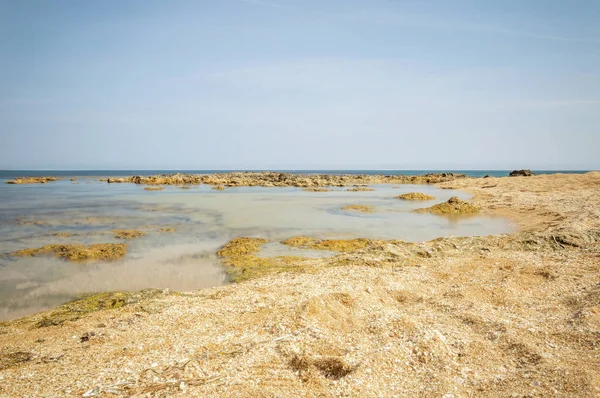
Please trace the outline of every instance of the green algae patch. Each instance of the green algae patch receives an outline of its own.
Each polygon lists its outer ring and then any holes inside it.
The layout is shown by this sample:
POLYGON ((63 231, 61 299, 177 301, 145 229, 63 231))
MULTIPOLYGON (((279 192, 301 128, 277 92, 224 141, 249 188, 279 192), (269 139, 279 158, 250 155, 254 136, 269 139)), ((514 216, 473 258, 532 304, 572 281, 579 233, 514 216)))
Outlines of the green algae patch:
POLYGON ((267 244, 268 240, 260 238, 242 237, 232 239, 217 252, 217 256, 231 258, 248 255, 258 252, 263 244, 267 244))
POLYGON ((346 240, 338 240, 334 239, 322 240, 315 239, 303 236, 293 237, 283 241, 281 243, 289 246, 317 250, 326 250, 344 253, 353 252, 365 248, 370 245, 380 241, 362 238, 358 238, 346 240))
POLYGON ((427 194, 416 192, 410 192, 412 193, 408 193, 400 195, 395 198, 403 200, 419 201, 434 200, 435 198, 436 197, 427 194))
POLYGON ((341 210, 346 211, 356 211, 366 213, 373 213, 375 210, 372 206, 356 204, 351 204, 353 205, 348 205, 341 208, 341 210))
POLYGON ((30 257, 34 257, 52 254, 57 257, 67 261, 82 262, 93 260, 101 260, 108 261, 115 260, 124 256, 127 251, 127 244, 115 244, 109 243, 107 244, 94 244, 87 246, 79 244, 54 244, 48 245, 38 248, 29 248, 10 253, 9 256, 30 257))
POLYGON ((451 197, 447 202, 441 203, 428 208, 416 209, 415 212, 423 213, 427 213, 439 215, 452 215, 471 214, 475 214, 479 212, 479 208, 471 203, 462 200, 457 197, 451 197))
POLYGON ((117 229, 112 231, 114 233, 114 237, 118 239, 132 239, 144 236, 147 234, 143 231, 137 230, 119 230, 117 229))
POLYGON ((268 243, 268 240, 260 238, 239 237, 232 240, 222 247, 217 253, 226 268, 226 271, 232 281, 239 282, 260 277, 265 275, 283 272, 310 272, 315 270, 306 263, 309 259, 296 256, 260 257, 256 255, 263 244, 268 243))
POLYGON ((138 292, 109 292, 84 295, 72 301, 66 303, 52 310, 30 317, 21 319, 24 321, 33 321, 33 328, 41 328, 60 325, 65 322, 77 320, 89 314, 99 311, 116 309, 140 302, 142 300, 152 298, 164 293, 158 289, 146 289, 138 292))

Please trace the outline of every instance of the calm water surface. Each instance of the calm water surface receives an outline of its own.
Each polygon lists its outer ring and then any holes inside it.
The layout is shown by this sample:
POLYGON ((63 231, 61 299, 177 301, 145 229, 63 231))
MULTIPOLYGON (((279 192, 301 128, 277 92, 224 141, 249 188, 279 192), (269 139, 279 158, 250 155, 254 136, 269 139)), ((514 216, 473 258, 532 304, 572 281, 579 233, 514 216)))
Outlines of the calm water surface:
MULTIPOLYGON (((503 218, 473 217, 457 220, 409 211, 444 201, 455 195, 468 200, 466 193, 425 186, 401 185, 399 189, 388 185, 376 185, 373 192, 348 192, 341 188, 331 192, 305 192, 298 188, 272 188, 246 187, 215 191, 209 186, 194 186, 187 190, 166 186, 164 191, 144 191, 143 185, 99 183, 92 178, 79 178, 76 183, 66 180, 46 184, 20 185, 0 184, 0 254, 53 243, 101 243, 124 242, 113 237, 112 229, 140 229, 148 233, 144 237, 126 241, 129 247, 127 256, 115 262, 84 264, 69 263, 51 257, 21 258, 0 257, 0 319, 10 319, 40 311, 60 304, 83 293, 103 291, 136 290, 152 287, 185 291, 224 284, 228 281, 214 253, 227 241, 236 236, 255 236, 278 240, 299 235, 306 235, 321 238, 349 238, 360 237, 417 241, 452 235, 457 236, 484 235, 509 232, 513 229, 503 218), (415 203, 397 200, 393 197, 413 190, 437 196, 435 201, 415 203), (364 204, 374 206, 377 212, 368 214, 341 211, 341 207, 348 204, 364 204), (67 238, 52 236, 57 232, 67 232, 75 235, 67 238), (175 228, 173 233, 158 232, 165 227, 175 228)), ((292 249, 276 244, 266 245, 263 255, 283 255, 322 256, 331 254, 292 249)))

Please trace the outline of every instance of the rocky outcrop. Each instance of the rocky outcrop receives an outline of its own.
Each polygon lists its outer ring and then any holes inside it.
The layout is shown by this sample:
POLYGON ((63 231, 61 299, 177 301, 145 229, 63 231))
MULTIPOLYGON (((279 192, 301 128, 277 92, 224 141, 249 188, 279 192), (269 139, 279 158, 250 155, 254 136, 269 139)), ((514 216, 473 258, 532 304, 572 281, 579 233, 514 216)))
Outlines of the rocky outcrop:
POLYGON ((8 254, 9 256, 34 257, 43 255, 54 254, 54 256, 68 261, 81 262, 93 260, 98 260, 111 261, 123 257, 127 251, 127 244, 93 244, 89 246, 85 246, 80 244, 52 244, 37 248, 29 248, 8 254))
POLYGON ((436 197, 427 194, 416 192, 410 192, 412 193, 408 193, 400 195, 396 197, 397 199, 406 200, 417 201, 434 200, 435 198, 436 197))
POLYGON ((49 182, 57 181, 61 179, 60 178, 54 177, 18 177, 13 180, 5 181, 6 184, 34 184, 39 183, 43 184, 49 182))
POLYGON ((340 175, 318 174, 293 174, 278 172, 232 172, 219 174, 202 175, 184 174, 178 173, 170 175, 140 176, 134 176, 123 178, 107 178, 107 183, 131 183, 147 185, 196 185, 203 184, 228 187, 245 186, 280 187, 298 187, 305 188, 335 186, 339 187, 350 186, 359 184, 363 185, 384 183, 393 184, 432 184, 450 181, 467 177, 463 174, 447 173, 433 173, 412 176, 400 175, 340 175))
POLYGON ((428 208, 418 209, 414 212, 428 213, 440 215, 451 215, 470 214, 474 214, 479 212, 479 208, 475 206, 468 202, 462 200, 455 196, 450 198, 447 202, 441 203, 428 208))
POLYGON ((509 176, 513 177, 522 176, 531 176, 536 175, 529 169, 524 169, 522 170, 515 170, 510 172, 509 176))

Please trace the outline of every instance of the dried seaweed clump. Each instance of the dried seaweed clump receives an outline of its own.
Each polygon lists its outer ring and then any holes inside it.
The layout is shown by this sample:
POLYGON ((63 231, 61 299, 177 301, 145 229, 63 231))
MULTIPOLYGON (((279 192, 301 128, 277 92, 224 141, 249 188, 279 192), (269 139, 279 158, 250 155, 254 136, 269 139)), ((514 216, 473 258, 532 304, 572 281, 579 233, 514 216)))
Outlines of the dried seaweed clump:
POLYGON ((265 257, 259 257, 255 254, 260 251, 260 246, 268 242, 266 239, 245 237, 241 237, 233 239, 221 248, 217 253, 226 267, 227 272, 232 281, 238 282, 255 278, 265 275, 274 273, 295 271, 295 272, 311 270, 304 263, 306 259, 301 257, 291 256, 265 257))
POLYGON ((127 244, 115 244, 109 243, 107 244, 93 244, 89 246, 78 244, 56 244, 48 245, 38 248, 28 248, 9 254, 13 256, 34 257, 44 255, 53 254, 57 257, 68 261, 81 262, 93 260, 101 260, 108 261, 115 260, 124 256, 127 251, 127 244))
POLYGON ((29 361, 33 358, 33 354, 29 352, 21 351, 15 351, 11 352, 1 351, 0 354, 0 371, 29 361))
POLYGON ((462 200, 457 197, 451 197, 447 202, 441 203, 428 208, 424 208, 415 210, 415 212, 429 213, 433 214, 442 215, 450 215, 471 214, 475 214, 479 212, 479 208, 476 206, 468 202, 462 200))
POLYGON ((366 187, 355 187, 353 188, 347 189, 347 191, 352 192, 370 191, 375 191, 375 189, 374 188, 366 187))
POLYGON ((360 238, 345 240, 339 240, 333 239, 321 240, 303 236, 289 238, 281 242, 283 244, 294 247, 305 248, 319 250, 326 250, 340 252, 351 252, 362 249, 376 242, 370 239, 360 238))
POLYGON ((116 229, 112 231, 114 233, 114 237, 118 239, 131 239, 141 237, 147 234, 143 231, 135 230, 120 230, 116 229))
POLYGON ((406 200, 411 200, 415 201, 424 200, 422 201, 429 200, 434 200, 435 198, 436 197, 427 194, 416 192, 410 192, 412 193, 408 193, 400 195, 396 197, 397 199, 406 200))
POLYGON ((161 191, 165 189, 161 186, 148 186, 150 187, 145 187, 144 190, 149 191, 161 191))
POLYGON ((341 208, 342 210, 347 211, 356 211, 366 213, 373 213, 375 210, 372 206, 356 204, 351 204, 353 205, 347 205, 341 208))
POLYGON ((39 183, 43 184, 49 182, 56 181, 60 180, 60 178, 54 177, 18 177, 13 180, 5 181, 6 184, 34 184, 39 183))

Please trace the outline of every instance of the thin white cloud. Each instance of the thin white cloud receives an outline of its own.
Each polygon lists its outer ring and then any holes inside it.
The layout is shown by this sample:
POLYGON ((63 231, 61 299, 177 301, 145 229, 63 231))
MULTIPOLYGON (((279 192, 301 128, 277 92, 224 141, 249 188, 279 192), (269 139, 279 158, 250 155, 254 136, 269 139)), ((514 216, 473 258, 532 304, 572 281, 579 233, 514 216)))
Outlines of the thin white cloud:
MULTIPOLYGON (((369 9, 371 10, 358 10, 352 13, 330 13, 316 12, 314 14, 319 16, 366 23, 385 24, 390 24, 411 27, 428 29, 463 32, 485 33, 541 40, 564 42, 600 43, 600 38, 586 37, 573 37, 563 36, 503 27, 499 26, 465 23, 461 21, 450 21, 445 18, 443 20, 434 16, 420 14, 387 12, 383 13, 378 10, 369 9)), ((236 1, 257 6, 263 7, 310 12, 307 8, 302 8, 290 5, 270 1, 258 0, 236 0, 236 1)))

